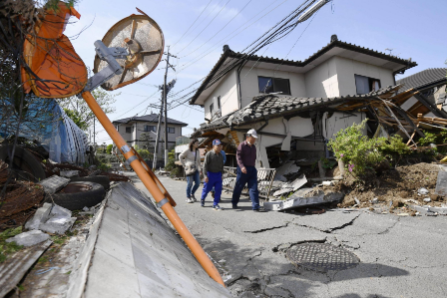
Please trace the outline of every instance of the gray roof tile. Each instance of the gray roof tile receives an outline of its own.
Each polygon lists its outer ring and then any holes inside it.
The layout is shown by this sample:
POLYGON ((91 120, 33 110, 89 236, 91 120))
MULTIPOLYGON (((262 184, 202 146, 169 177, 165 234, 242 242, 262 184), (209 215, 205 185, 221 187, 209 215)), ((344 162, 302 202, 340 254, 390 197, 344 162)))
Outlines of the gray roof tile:
POLYGON ((413 88, 417 89, 421 89, 429 85, 437 83, 447 82, 446 76, 447 72, 447 68, 430 68, 396 81, 404 87, 400 90, 403 91, 413 88))

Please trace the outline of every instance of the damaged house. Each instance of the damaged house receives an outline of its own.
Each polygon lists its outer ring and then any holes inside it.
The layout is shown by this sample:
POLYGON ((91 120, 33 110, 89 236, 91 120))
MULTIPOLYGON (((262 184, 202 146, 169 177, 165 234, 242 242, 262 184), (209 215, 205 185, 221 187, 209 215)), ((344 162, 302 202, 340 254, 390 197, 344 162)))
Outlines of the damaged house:
POLYGON ((250 128, 255 128, 258 132, 258 167, 265 168, 276 167, 288 159, 315 159, 332 156, 326 144, 338 131, 368 118, 367 133, 371 137, 378 134, 400 133, 406 140, 416 133, 423 135, 416 125, 417 119, 396 104, 411 99, 418 90, 411 88, 399 93, 402 86, 396 83, 395 76, 417 65, 414 61, 397 57, 338 40, 337 35, 332 35, 330 43, 302 62, 257 56, 249 56, 234 52, 227 46, 216 64, 189 103, 205 107, 205 123, 194 133, 192 137, 205 137, 204 146, 214 138, 219 137, 230 146, 230 153, 245 137, 244 133, 250 128), (238 67, 228 68, 236 62, 238 67))

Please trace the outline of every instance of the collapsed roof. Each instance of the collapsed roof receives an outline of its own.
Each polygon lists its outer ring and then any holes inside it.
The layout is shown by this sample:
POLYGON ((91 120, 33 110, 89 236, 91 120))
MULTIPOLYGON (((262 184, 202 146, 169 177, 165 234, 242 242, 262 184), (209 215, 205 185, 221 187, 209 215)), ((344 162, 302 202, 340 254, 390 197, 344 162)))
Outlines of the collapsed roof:
POLYGON ((309 98, 285 96, 269 95, 255 97, 251 103, 240 110, 217 119, 210 123, 201 125, 200 129, 193 134, 195 138, 203 133, 220 129, 249 124, 279 117, 296 116, 311 111, 319 111, 326 110, 350 112, 353 111, 361 111, 368 112, 376 118, 378 122, 388 126, 394 126, 398 131, 402 125, 409 134, 415 131, 420 132, 416 126, 417 119, 407 113, 397 106, 394 102, 402 98, 408 98, 412 96, 413 92, 406 92, 395 95, 401 86, 391 86, 379 90, 361 95, 350 95, 328 98, 309 98), (389 110, 394 110, 394 113, 389 110))

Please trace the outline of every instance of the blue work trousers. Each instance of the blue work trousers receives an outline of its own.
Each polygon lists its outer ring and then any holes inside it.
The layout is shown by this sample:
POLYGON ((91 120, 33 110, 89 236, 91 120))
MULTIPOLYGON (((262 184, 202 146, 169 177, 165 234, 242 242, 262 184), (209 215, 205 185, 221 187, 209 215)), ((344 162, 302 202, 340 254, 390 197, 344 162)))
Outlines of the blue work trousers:
POLYGON ((187 176, 186 175, 187 183, 186 194, 187 198, 191 198, 200 186, 200 176, 199 171, 196 171, 193 175, 187 176), (194 187, 193 185, 194 182, 194 187))
POLYGON ((210 191, 214 188, 214 199, 213 206, 215 206, 219 204, 221 196, 222 190, 222 173, 220 172, 217 173, 207 172, 208 182, 205 182, 204 185, 202 193, 201 200, 205 200, 206 197, 210 191))
POLYGON ((238 165, 237 170, 237 178, 232 197, 232 202, 233 206, 237 206, 239 202, 240 196, 242 191, 246 184, 247 184, 249 191, 249 195, 252 202, 252 209, 257 211, 260 207, 259 202, 259 197, 257 179, 257 170, 255 167, 251 166, 246 167, 247 174, 242 173, 241 169, 238 165))

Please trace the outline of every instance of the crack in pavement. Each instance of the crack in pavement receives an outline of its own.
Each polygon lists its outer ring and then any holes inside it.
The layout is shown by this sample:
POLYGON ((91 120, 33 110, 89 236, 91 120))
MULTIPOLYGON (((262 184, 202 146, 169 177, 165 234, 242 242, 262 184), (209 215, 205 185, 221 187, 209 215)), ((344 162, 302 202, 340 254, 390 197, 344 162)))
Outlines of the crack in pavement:
POLYGON ((387 228, 383 231, 378 233, 378 235, 386 234, 390 232, 390 230, 396 226, 399 222, 400 221, 400 217, 398 217, 396 221, 389 227, 387 228))
POLYGON ((316 227, 311 226, 302 224, 294 223, 295 225, 312 229, 329 234, 336 230, 339 230, 344 228, 348 226, 353 224, 354 222, 361 214, 358 214, 358 215, 348 222, 343 224, 342 225, 327 229, 320 229, 316 227))
POLYGON ((271 230, 283 228, 288 227, 288 225, 292 222, 286 222, 286 224, 280 226, 276 226, 269 228, 262 229, 258 230, 250 231, 242 231, 245 233, 259 233, 271 230))

